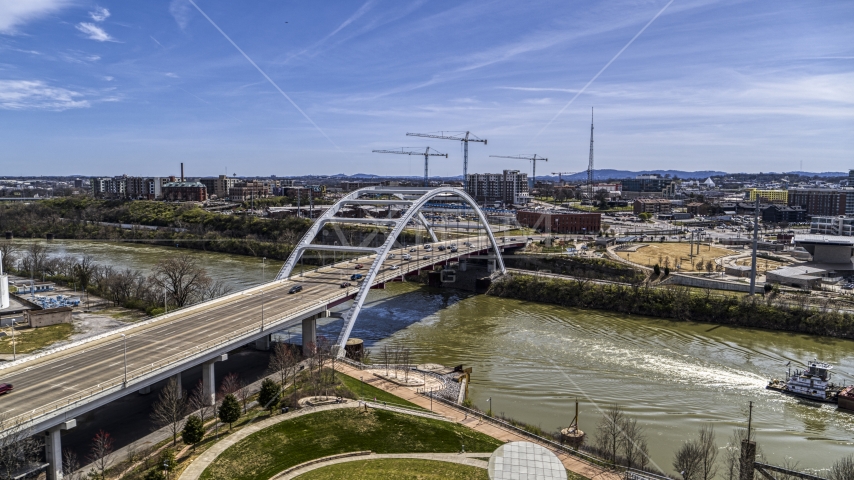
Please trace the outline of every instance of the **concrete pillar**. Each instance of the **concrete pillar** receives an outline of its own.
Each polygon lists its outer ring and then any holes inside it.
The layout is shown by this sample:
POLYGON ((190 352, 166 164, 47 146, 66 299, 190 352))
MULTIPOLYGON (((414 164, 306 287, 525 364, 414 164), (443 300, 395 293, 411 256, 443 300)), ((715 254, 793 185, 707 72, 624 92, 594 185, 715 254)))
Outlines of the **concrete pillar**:
POLYGON ((214 405, 216 401, 216 389, 214 364, 219 361, 224 361, 228 359, 228 354, 224 354, 202 364, 202 377, 204 398, 207 405, 214 405))
POLYGON ((182 380, 182 376, 181 372, 177 373, 173 377, 176 381, 180 395, 181 394, 183 393, 182 380))
MULTIPOLYGON (((309 345, 315 346, 317 341, 316 332, 316 316, 312 316, 302 320, 302 344, 304 349, 308 348, 309 345)), ((304 354, 310 353, 305 351, 304 351, 304 354)))
POLYGON ((255 349, 265 351, 269 350, 271 345, 270 335, 265 335, 260 338, 256 339, 255 344, 255 349))
POLYGON ((61 430, 68 430, 76 426, 76 419, 72 419, 51 428, 45 434, 45 454, 48 465, 47 472, 47 480, 59 480, 63 478, 62 465, 62 458, 61 435, 61 430))

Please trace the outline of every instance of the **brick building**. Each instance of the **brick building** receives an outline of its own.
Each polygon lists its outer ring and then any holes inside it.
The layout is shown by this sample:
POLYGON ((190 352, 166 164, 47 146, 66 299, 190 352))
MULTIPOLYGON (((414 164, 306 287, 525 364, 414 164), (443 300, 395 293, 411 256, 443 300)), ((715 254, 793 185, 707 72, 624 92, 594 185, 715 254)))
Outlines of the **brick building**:
POLYGON ((205 185, 209 196, 215 196, 219 199, 224 199, 229 197, 231 188, 238 184, 241 181, 236 178, 230 178, 225 175, 220 175, 216 178, 204 178, 199 180, 199 182, 205 185))
POLYGON ((806 212, 808 216, 825 216, 854 215, 854 190, 850 189, 790 189, 788 197, 788 206, 801 206, 806 212))
POLYGON ((601 214, 597 213, 590 213, 572 212, 560 213, 522 210, 517 212, 516 217, 517 221, 523 226, 536 229, 543 232, 562 233, 593 233, 598 232, 601 228, 601 214))
POLYGON ((633 212, 636 216, 641 213, 660 214, 670 214, 672 211, 672 206, 669 200, 658 198, 639 198, 634 200, 633 205, 633 212))
POLYGON ((163 195, 163 199, 167 201, 188 202, 203 202, 207 201, 207 190, 204 184, 194 181, 173 181, 163 185, 162 189, 163 195))
POLYGON ((241 182, 230 188, 229 197, 232 201, 247 201, 253 198, 262 198, 270 195, 269 187, 258 181, 249 181, 245 182, 241 182))

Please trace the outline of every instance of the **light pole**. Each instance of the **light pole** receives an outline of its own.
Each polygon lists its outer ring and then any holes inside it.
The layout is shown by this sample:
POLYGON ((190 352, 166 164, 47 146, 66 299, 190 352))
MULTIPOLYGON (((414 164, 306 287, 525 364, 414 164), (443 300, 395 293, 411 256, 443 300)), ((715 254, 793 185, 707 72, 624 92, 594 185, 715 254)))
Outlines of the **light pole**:
POLYGON ((265 272, 266 262, 266 257, 262 257, 262 285, 266 280, 265 272))
POLYGON ((264 292, 262 289, 261 294, 261 331, 263 331, 264 327, 264 292))
POLYGON ((167 296, 167 290, 164 286, 163 295, 164 293, 164 313, 168 313, 167 296))
POLYGON ((121 334, 121 336, 123 340, 123 346, 124 354, 123 352, 124 362, 124 379, 123 384, 125 388, 127 385, 127 351, 126 338, 125 334, 121 334))
POLYGON ((13 319, 11 324, 12 328, 12 335, 13 355, 13 361, 16 360, 16 348, 15 327, 15 322, 13 319))
POLYGON ((490 416, 494 416, 494 414, 492 404, 491 402, 492 400, 490 396, 487 400, 489 404, 489 414, 490 416))

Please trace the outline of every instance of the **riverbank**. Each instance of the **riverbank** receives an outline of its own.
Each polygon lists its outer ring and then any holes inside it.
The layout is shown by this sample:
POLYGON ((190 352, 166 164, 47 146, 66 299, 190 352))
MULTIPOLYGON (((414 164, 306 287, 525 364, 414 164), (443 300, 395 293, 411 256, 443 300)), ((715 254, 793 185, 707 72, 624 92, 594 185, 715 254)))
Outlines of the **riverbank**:
POLYGON ((669 288, 654 288, 643 285, 598 284, 581 280, 567 280, 526 275, 511 274, 493 283, 487 294, 499 297, 553 304, 568 307, 603 310, 620 313, 689 321, 794 332, 848 339, 854 339, 854 318, 851 314, 813 308, 778 304, 772 299, 757 297, 714 296, 694 293, 691 289, 679 287, 669 288))

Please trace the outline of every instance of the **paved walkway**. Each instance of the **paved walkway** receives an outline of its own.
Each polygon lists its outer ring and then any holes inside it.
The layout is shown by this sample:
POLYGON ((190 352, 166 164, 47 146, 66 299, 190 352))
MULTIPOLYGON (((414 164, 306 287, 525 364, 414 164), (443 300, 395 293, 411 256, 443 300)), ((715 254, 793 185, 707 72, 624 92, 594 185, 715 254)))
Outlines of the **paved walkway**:
POLYGON ((468 453, 464 454, 456 453, 415 453, 393 454, 373 454, 333 459, 309 465, 285 474, 280 474, 271 478, 271 480, 290 480, 310 471, 332 465, 349 462, 384 459, 417 459, 439 461, 461 464, 484 469, 488 469, 488 461, 478 459, 491 455, 488 453, 468 453))
MULTIPOLYGON (((473 417, 468 417, 465 413, 439 402, 432 402, 432 411, 440 414, 452 421, 459 423, 504 442, 519 441, 533 442, 530 438, 473 417)), ((622 476, 564 453, 555 452, 568 470, 579 474, 590 479, 603 480, 621 480, 622 476)), ((387 391, 424 408, 431 409, 431 401, 412 390, 383 380, 379 379, 370 384, 375 387, 387 391)), ((360 370, 342 362, 336 364, 336 368, 340 371, 355 378, 359 377, 360 370)))
POLYGON ((360 405, 353 400, 346 403, 303 408, 295 411, 270 417, 242 428, 225 438, 217 442, 191 463, 182 473, 178 480, 197 480, 204 470, 224 451, 241 440, 256 432, 281 422, 309 414, 324 411, 345 408, 355 408, 360 405))

